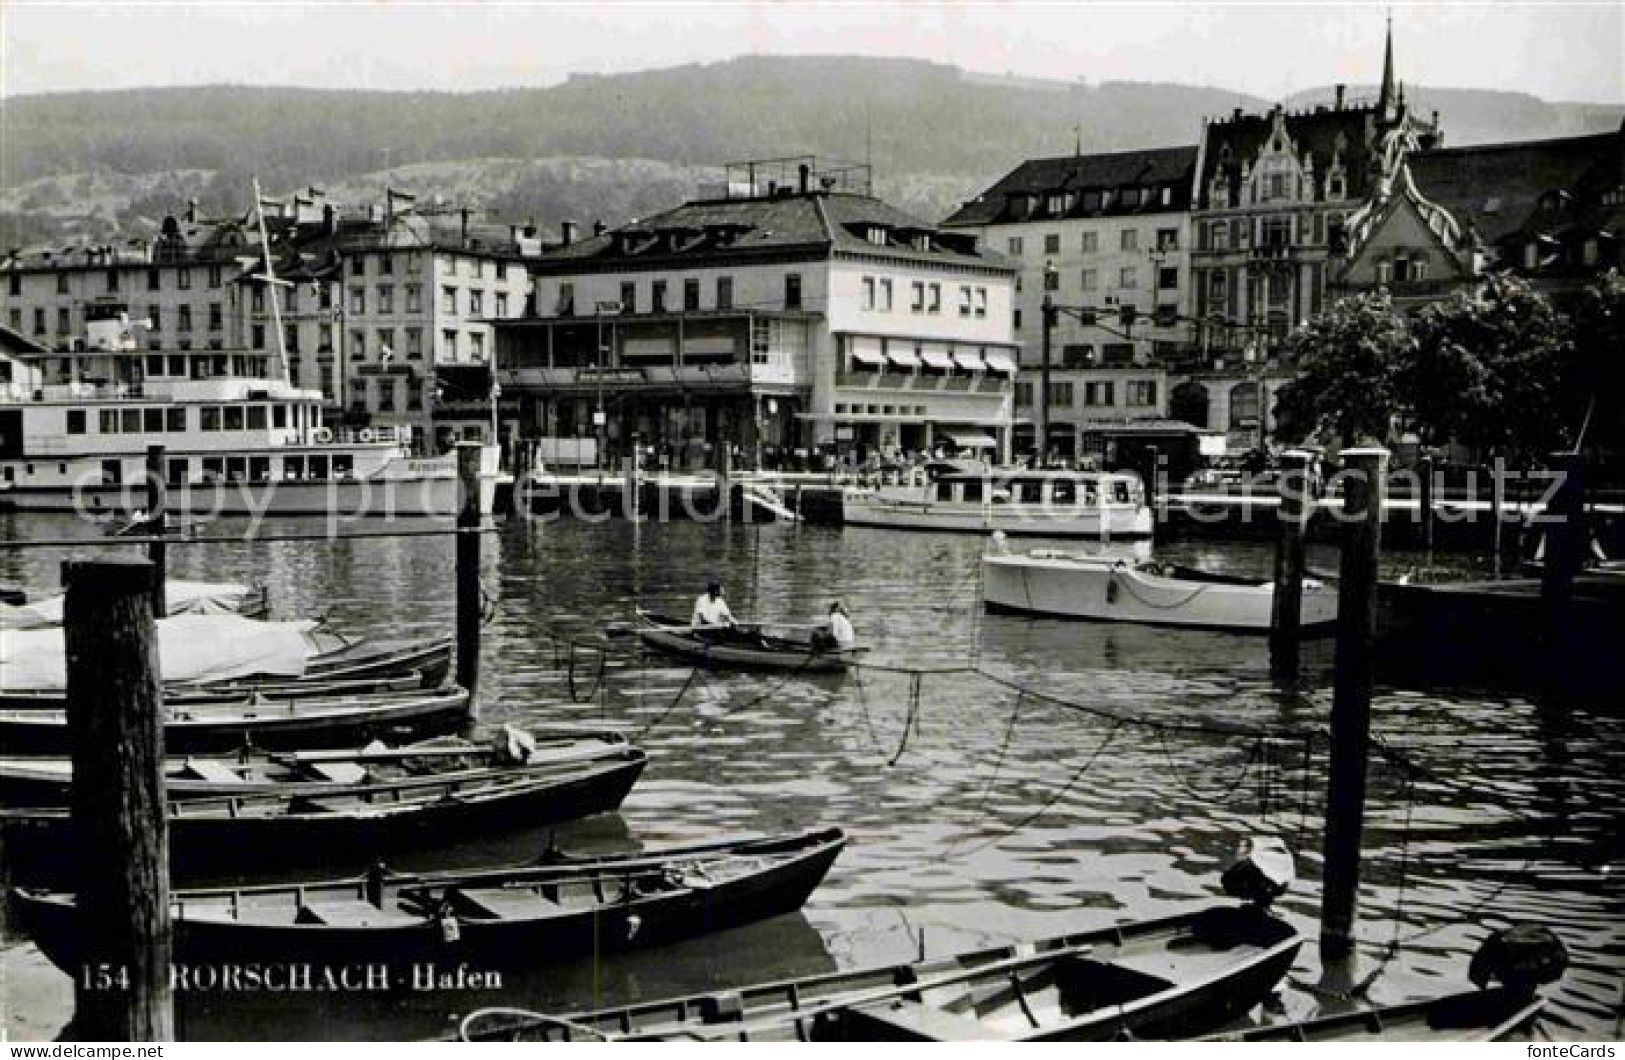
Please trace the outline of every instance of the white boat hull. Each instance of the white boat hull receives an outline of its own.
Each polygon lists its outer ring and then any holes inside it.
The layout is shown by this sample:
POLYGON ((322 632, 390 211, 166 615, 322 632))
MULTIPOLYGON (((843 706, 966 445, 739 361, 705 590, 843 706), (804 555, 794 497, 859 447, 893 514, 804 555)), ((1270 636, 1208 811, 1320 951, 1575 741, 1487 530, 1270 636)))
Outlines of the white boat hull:
POLYGON ((987 534, 998 530, 1010 535, 1029 535, 1049 537, 1131 538, 1151 536, 1154 530, 1152 512, 1144 506, 1116 505, 1089 507, 950 502, 908 502, 850 493, 842 500, 845 525, 929 531, 963 532, 987 534))
MULTIPOLYGON (((983 560, 983 594, 989 609, 1053 617, 1262 633, 1269 631, 1274 588, 1270 582, 1242 584, 1164 576, 1130 563, 1095 558, 1015 554, 986 556, 983 560)), ((1305 631, 1325 628, 1336 622, 1337 592, 1321 583, 1306 579, 1300 611, 1300 626, 1305 631)))

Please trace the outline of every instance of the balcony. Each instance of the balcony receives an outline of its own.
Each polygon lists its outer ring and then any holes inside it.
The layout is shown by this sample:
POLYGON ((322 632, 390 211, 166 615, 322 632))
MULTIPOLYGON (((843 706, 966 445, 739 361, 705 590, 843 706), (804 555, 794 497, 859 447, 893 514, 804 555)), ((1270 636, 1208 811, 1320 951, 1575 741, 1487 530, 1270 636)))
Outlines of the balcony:
POLYGON ((1011 378, 1002 374, 991 373, 977 376, 963 375, 931 375, 896 372, 843 372, 836 375, 836 386, 849 390, 902 390, 914 392, 944 392, 998 394, 1007 391, 1011 385, 1011 378))
POLYGON ((599 369, 588 366, 547 368, 531 367, 499 370, 499 382, 505 390, 513 388, 536 391, 657 390, 716 391, 749 389, 753 386, 777 386, 796 385, 796 372, 781 366, 732 362, 718 365, 669 365, 627 366, 599 369))

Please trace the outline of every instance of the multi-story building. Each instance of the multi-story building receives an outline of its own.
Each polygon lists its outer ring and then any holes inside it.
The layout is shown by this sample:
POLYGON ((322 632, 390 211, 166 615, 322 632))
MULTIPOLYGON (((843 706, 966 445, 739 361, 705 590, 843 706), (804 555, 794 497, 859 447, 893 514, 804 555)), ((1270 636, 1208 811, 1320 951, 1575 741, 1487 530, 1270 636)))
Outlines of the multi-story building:
POLYGON ((497 325, 502 392, 522 394, 523 433, 539 442, 543 461, 604 448, 594 459, 638 445, 656 449, 678 465, 714 461, 717 446, 738 447, 742 458, 772 463, 822 452, 862 458, 948 446, 1009 452, 1016 347, 1012 331, 1014 268, 970 233, 942 230, 871 196, 867 168, 820 169, 810 157, 729 166, 727 183, 669 211, 579 240, 567 228, 565 244, 532 264, 535 316, 497 325))
POLYGON ((1126 424, 1162 419, 1167 413, 1168 365, 1177 364, 1189 340, 1189 209, 1196 148, 1172 148, 1036 159, 1023 162, 977 198, 964 204, 944 222, 945 227, 974 232, 1020 265, 1012 323, 1021 347, 1021 379, 1017 386, 1018 450, 1035 447, 1036 423, 1043 418, 1041 365, 1046 342, 1046 303, 1051 306, 1047 339, 1050 353, 1049 452, 1065 455, 1104 447, 1126 424))
POLYGON ((1291 329, 1320 312, 1327 301, 1332 260, 1343 251, 1349 219, 1379 188, 1397 181, 1406 154, 1438 144, 1438 117, 1427 123, 1411 115, 1395 82, 1390 33, 1379 97, 1374 103, 1351 103, 1339 85, 1333 105, 1292 112, 1279 105, 1264 115, 1245 115, 1238 109, 1229 118, 1206 123, 1200 144, 1193 198, 1192 284, 1201 358, 1197 367, 1172 395, 1171 413, 1197 425, 1229 432, 1232 446, 1261 445, 1267 437, 1270 402, 1291 371, 1275 359, 1275 348, 1291 329))

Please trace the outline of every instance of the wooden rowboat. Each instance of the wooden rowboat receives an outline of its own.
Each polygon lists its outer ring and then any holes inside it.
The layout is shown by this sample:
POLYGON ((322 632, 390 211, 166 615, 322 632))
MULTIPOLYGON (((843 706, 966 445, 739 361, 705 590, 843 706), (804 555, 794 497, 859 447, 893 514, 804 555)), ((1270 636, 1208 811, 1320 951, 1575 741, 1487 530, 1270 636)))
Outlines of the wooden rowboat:
MULTIPOLYGON (((376 794, 386 785, 428 777, 443 780, 493 779, 525 771, 540 772, 564 762, 581 762, 623 752, 628 746, 625 734, 614 730, 536 729, 522 734, 526 744, 517 752, 499 737, 495 743, 476 743, 457 737, 443 737, 395 747, 379 744, 355 749, 276 752, 248 748, 231 754, 170 756, 164 766, 166 796, 172 800, 226 797, 252 794, 331 795, 365 788, 376 794)), ((29 807, 67 805, 72 793, 72 760, 63 756, 0 756, 0 807, 29 807)))
POLYGON ((312 657, 307 663, 303 679, 324 682, 395 676, 416 672, 424 688, 438 687, 448 676, 454 641, 447 636, 399 643, 376 643, 365 639, 312 657))
POLYGON ((1384 1040, 1403 1041, 1502 1041, 1527 1029, 1540 1015, 1546 999, 1524 990, 1495 987, 1468 991, 1442 997, 1286 1023, 1272 1024, 1211 1036, 1206 1040, 1237 1041, 1355 1042, 1384 1040))
MULTIPOLYGON (((324 698, 390 692, 409 694, 424 687, 422 677, 414 670, 398 676, 327 680, 307 678, 290 678, 238 681, 204 685, 180 683, 165 686, 165 703, 194 705, 239 701, 256 694, 266 699, 324 698)), ((66 692, 61 689, 15 689, 0 691, 0 711, 19 710, 66 710, 66 692)))
MULTIPOLYGON (((617 808, 645 768, 646 755, 631 747, 584 762, 565 762, 477 778, 418 778, 318 795, 263 794, 170 802, 167 810, 171 869, 178 875, 229 873, 326 861, 336 856, 356 860, 451 836, 475 835, 568 821, 617 808)), ((0 826, 12 878, 35 882, 71 881, 78 840, 68 808, 0 809, 0 826)))
POLYGON ((807 639, 798 639, 769 632, 758 626, 697 629, 674 618, 639 610, 636 631, 644 643, 660 651, 707 666, 725 669, 790 671, 811 673, 843 671, 855 662, 865 649, 824 648, 807 639))
MULTIPOLYGON (((364 877, 297 884, 172 892, 174 961, 184 967, 256 963, 326 969, 387 964, 399 986, 411 965, 489 969, 540 967, 596 952, 656 945, 798 910, 822 879, 846 842, 841 832, 833 829, 765 839, 719 842, 596 858, 555 857, 537 865, 407 876, 376 872, 364 877)), ((82 947, 73 896, 18 888, 13 894, 20 923, 51 961, 70 975, 79 975, 82 947)))
MULTIPOLYGON (((453 687, 431 692, 307 698, 281 700, 245 695, 234 700, 166 706, 165 745, 170 752, 233 750, 244 746, 308 748, 359 745, 371 739, 450 732, 466 722, 469 696, 464 690, 453 687)), ((70 750, 65 712, 41 710, 0 710, 0 753, 66 754, 70 750)))
POLYGON ((467 1040, 689 1039, 694 1040, 1087 1040, 1184 1037, 1223 1025, 1253 1007, 1288 971, 1303 940, 1290 925, 1254 907, 1214 906, 1190 913, 912 963, 831 974, 557 1017, 503 1010, 472 1014, 462 1025, 467 1040))

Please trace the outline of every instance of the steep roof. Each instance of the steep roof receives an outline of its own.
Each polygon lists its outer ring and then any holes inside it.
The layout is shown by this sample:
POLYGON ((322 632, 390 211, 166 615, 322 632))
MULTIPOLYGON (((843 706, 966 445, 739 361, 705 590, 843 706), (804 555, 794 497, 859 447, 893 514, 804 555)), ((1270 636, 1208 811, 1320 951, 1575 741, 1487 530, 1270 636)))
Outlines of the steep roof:
POLYGON ((1041 220, 1057 216, 1044 211, 1043 202, 1029 215, 1022 216, 1013 201, 1022 195, 1042 196, 1060 191, 1113 190, 1129 187, 1173 185, 1173 198, 1169 206, 1112 207, 1085 212, 1079 202, 1062 216, 1075 217, 1187 209, 1197 148, 1188 146, 1032 159, 1023 162, 975 199, 965 203, 942 223, 956 227, 1041 220))
MULTIPOLYGON (((1308 111, 1282 111, 1284 129, 1293 141, 1294 153, 1300 160, 1307 152, 1317 175, 1326 174, 1336 153, 1347 174, 1346 198, 1358 200, 1370 193, 1371 149, 1378 113, 1374 104, 1340 108, 1319 107, 1308 111)), ((1215 173, 1224 173, 1234 194, 1240 186, 1243 164, 1253 166, 1275 129, 1276 112, 1261 114, 1236 114, 1230 118, 1207 124, 1204 134, 1200 191, 1201 204, 1207 207, 1210 186, 1215 173)))

